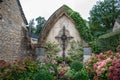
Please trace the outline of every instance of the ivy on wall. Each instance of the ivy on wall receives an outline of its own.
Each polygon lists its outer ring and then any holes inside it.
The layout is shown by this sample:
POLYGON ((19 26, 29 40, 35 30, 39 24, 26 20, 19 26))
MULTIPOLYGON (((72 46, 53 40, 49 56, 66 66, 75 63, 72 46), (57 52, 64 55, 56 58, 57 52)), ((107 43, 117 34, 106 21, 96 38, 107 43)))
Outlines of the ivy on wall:
POLYGON ((69 14, 75 23, 75 25, 82 39, 83 39, 87 42, 90 42, 92 40, 92 36, 88 27, 87 27, 85 22, 82 18, 79 13, 74 11, 70 8, 67 6, 65 6, 66 9, 68 14, 69 14))
POLYGON ((96 52, 98 53, 102 51, 102 52, 107 50, 111 50, 115 51, 117 46, 120 44, 120 30, 118 31, 113 32, 100 36, 98 39, 94 40, 89 28, 89 27, 86 26, 86 23, 84 19, 83 21, 83 19, 78 12, 73 11, 72 9, 67 6, 65 6, 66 9, 68 14, 69 14, 75 23, 75 25, 82 39, 83 39, 87 42, 88 42, 91 47, 92 47, 93 51, 93 52, 97 53, 96 52))

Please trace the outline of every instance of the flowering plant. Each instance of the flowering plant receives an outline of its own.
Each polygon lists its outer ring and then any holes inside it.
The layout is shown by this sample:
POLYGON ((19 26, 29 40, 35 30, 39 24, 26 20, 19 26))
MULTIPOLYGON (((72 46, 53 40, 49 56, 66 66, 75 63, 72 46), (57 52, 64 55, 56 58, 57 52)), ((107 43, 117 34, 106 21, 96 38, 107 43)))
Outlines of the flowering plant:
POLYGON ((115 53, 110 50, 108 51, 107 51, 103 53, 97 54, 99 55, 96 54, 92 55, 90 59, 86 62, 86 67, 89 73, 92 74, 92 79, 95 80, 120 80, 120 52, 116 53, 115 53))
POLYGON ((120 53, 116 53, 116 57, 117 58, 113 59, 112 64, 109 68, 109 72, 108 77, 109 80, 120 80, 120 53))

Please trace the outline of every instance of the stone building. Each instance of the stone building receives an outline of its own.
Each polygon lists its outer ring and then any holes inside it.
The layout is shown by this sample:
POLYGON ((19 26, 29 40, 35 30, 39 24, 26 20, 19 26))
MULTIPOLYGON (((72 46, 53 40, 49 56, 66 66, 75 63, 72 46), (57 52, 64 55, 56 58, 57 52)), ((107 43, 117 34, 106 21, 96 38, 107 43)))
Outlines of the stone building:
POLYGON ((61 7, 53 13, 47 21, 45 25, 42 30, 40 37, 39 35, 38 44, 40 44, 42 46, 44 43, 49 41, 51 42, 55 42, 60 47, 61 51, 62 54, 62 46, 61 48, 62 43, 61 38, 59 37, 61 37, 64 32, 66 35, 69 39, 67 39, 66 44, 68 44, 66 51, 69 50, 69 42, 72 41, 77 41, 75 42, 79 41, 83 47, 85 47, 89 45, 81 38, 77 29, 76 28, 75 24, 73 20, 67 12, 66 5, 64 5, 61 7), (63 33, 63 29, 65 26, 65 33, 64 31, 63 33))
POLYGON ((117 18, 113 27, 113 31, 120 30, 120 20, 118 19, 117 18))
POLYGON ((28 55, 27 53, 29 53, 28 48, 29 50, 29 42, 27 34, 27 29, 24 27, 28 24, 23 12, 22 8, 20 4, 19 0, 0 0, 0 59, 8 61, 11 61, 17 59, 21 59, 28 55))

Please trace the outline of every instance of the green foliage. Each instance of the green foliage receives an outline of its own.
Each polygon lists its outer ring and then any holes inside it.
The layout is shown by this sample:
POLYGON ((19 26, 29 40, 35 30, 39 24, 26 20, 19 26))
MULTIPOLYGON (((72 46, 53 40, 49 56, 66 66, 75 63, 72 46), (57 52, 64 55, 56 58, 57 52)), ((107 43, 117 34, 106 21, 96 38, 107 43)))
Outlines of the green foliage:
POLYGON ((57 67, 55 65, 51 64, 40 65, 36 62, 32 60, 33 59, 29 57, 23 60, 15 60, 14 63, 9 63, 2 60, 0 60, 0 80, 55 80, 54 77, 57 73, 57 67))
POLYGON ((70 69, 69 67, 67 71, 64 75, 64 80, 89 80, 89 76, 87 70, 86 69, 80 61, 73 61, 71 65, 70 64, 70 69))
POLYGON ((76 71, 81 71, 82 67, 83 69, 83 64, 79 61, 76 61, 72 62, 71 66, 70 64, 71 69, 75 70, 76 71))
POLYGON ((98 46, 98 40, 97 39, 95 40, 90 42, 89 45, 91 46, 92 50, 93 53, 97 54, 101 51, 100 50, 98 46))
POLYGON ((73 60, 78 60, 83 61, 83 47, 82 47, 80 42, 77 42, 74 41, 70 42, 70 47, 72 47, 68 50, 68 54, 72 59, 73 60))
POLYGON ((108 33, 101 36, 97 39, 91 42, 90 41, 90 45, 92 48, 93 53, 98 53, 106 51, 110 49, 110 50, 115 51, 116 51, 116 47, 120 44, 120 30, 116 30, 118 31, 108 33))
POLYGON ((89 78, 86 68, 82 68, 81 71, 76 72, 74 76, 73 75, 73 80, 89 80, 89 78))
POLYGON ((62 57, 57 57, 56 59, 58 63, 62 63, 63 59, 62 57))
POLYGON ((53 42, 48 41, 48 42, 45 43, 43 47, 46 49, 46 54, 54 54, 54 55, 61 49, 59 49, 57 44, 53 42))
POLYGON ((120 44, 120 30, 113 32, 100 36, 98 40, 98 47, 100 50, 101 51, 106 51, 110 49, 111 50, 116 51, 116 47, 120 44))
POLYGON ((44 17, 38 16, 40 17, 36 18, 37 23, 36 27, 37 29, 36 30, 36 34, 39 35, 46 21, 44 17))
POLYGON ((92 36, 89 29, 86 25, 86 24, 85 20, 83 20, 79 13, 74 11, 70 8, 67 6, 65 6, 66 9, 68 14, 69 14, 75 23, 75 25, 80 35, 84 40, 88 42, 92 40, 92 36))
POLYGON ((39 68, 38 64, 35 62, 29 57, 30 58, 27 58, 23 60, 17 60, 13 63, 11 64, 7 62, 3 61, 0 63, 1 67, 0 70, 0 75, 1 73, 0 78, 0 80, 33 80, 33 74, 37 72, 39 68))
POLYGON ((100 36, 98 40, 98 47, 100 50, 101 51, 106 51, 110 49, 110 50, 115 51, 116 51, 116 47, 120 44, 120 31, 116 31, 114 32, 113 32, 100 36))
POLYGON ((46 56, 48 56, 49 60, 48 62, 52 62, 52 59, 53 61, 56 57, 57 55, 55 54, 61 50, 57 47, 59 46, 53 42, 47 41, 49 42, 47 42, 42 46, 45 48, 46 52, 46 56))
POLYGON ((73 61, 71 57, 66 57, 65 61, 67 62, 65 63, 69 63, 68 64, 72 62, 73 61))
POLYGON ((39 72, 36 73, 35 76, 34 80, 54 80, 54 77, 49 73, 50 72, 44 69, 40 69, 39 72))
POLYGON ((49 63, 50 64, 45 64, 46 67, 44 68, 47 70, 53 75, 56 76, 57 72, 58 74, 57 67, 57 66, 53 64, 49 63))
POLYGON ((36 35, 37 37, 39 35, 43 27, 46 22, 45 18, 40 16, 38 17, 34 20, 35 19, 30 20, 28 26, 27 26, 29 30, 29 33, 32 34, 36 35), (36 24, 35 25, 35 23, 36 23, 36 24))
POLYGON ((75 71, 70 68, 69 67, 67 71, 64 75, 64 80, 72 80, 75 73, 75 71))
POLYGON ((111 31, 114 25, 115 20, 118 18, 120 18, 120 14, 119 16, 120 12, 120 2, 119 4, 120 0, 104 0, 102 1, 98 1, 96 5, 94 5, 94 6, 90 12, 89 22, 90 28, 92 35, 96 38, 100 37, 99 36, 111 31))
POLYGON ((30 19, 28 26, 27 26, 30 34, 35 34, 35 30, 36 31, 34 19, 32 19, 31 21, 30 19))

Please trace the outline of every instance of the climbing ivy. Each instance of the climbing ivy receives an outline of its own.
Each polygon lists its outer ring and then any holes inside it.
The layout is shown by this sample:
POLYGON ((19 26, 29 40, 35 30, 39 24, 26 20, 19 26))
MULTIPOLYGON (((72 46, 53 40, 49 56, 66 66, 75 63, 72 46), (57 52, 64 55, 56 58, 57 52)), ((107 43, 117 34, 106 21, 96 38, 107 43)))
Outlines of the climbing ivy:
POLYGON ((67 9, 67 12, 71 17, 75 23, 75 25, 81 37, 82 38, 87 42, 93 41, 92 40, 92 36, 89 29, 86 25, 85 20, 83 20, 83 19, 78 12, 73 11, 72 9, 67 6, 64 7, 67 9))

